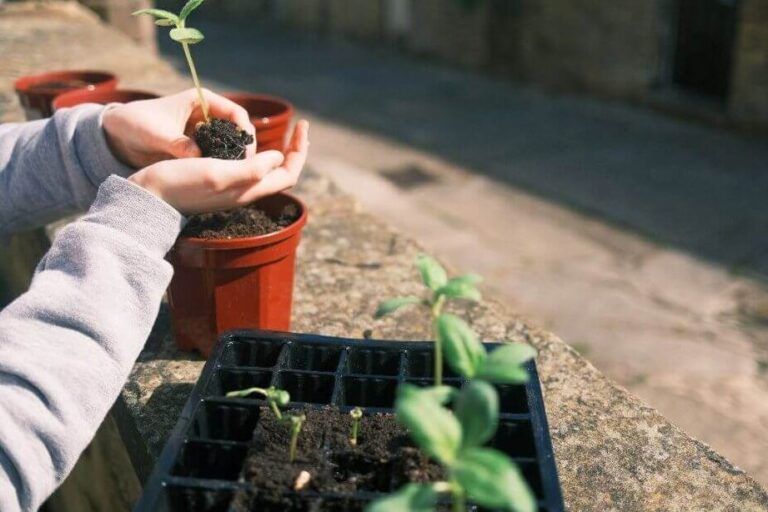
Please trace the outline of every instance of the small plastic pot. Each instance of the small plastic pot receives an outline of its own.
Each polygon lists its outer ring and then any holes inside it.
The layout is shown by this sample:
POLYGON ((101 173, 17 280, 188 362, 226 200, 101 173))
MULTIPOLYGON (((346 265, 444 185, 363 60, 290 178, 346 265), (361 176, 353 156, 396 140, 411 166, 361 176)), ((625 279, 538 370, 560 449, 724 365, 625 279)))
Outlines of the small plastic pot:
POLYGON ((236 328, 254 328, 272 330, 288 330, 290 326, 296 250, 299 244, 301 231, 307 221, 307 210, 303 202, 291 195, 280 193, 260 200, 257 205, 270 215, 277 216, 287 204, 294 204, 300 209, 300 216, 294 223, 279 231, 261 236, 231 239, 206 239, 181 237, 170 252, 169 259, 174 268, 174 275, 169 288, 168 297, 171 310, 173 332, 177 345, 183 350, 197 350, 207 357, 214 347, 219 334, 236 328))
POLYGON ((250 118, 256 129, 257 151, 273 150, 284 151, 288 132, 294 112, 293 106, 287 101, 280 98, 270 96, 245 93, 230 93, 225 96, 243 107, 248 111, 250 118))
POLYGON ((135 101, 159 98, 159 96, 149 92, 137 90, 126 90, 117 89, 113 90, 76 90, 64 93, 58 96, 54 99, 52 105, 54 113, 63 108, 73 107, 81 104, 92 103, 104 105, 112 103, 127 103, 135 101))
POLYGON ((14 84, 15 90, 24 109, 28 120, 50 117, 53 112, 52 101, 58 96, 69 91, 82 89, 87 90, 115 90, 117 83, 117 78, 113 74, 100 71, 58 71, 21 77, 14 84))

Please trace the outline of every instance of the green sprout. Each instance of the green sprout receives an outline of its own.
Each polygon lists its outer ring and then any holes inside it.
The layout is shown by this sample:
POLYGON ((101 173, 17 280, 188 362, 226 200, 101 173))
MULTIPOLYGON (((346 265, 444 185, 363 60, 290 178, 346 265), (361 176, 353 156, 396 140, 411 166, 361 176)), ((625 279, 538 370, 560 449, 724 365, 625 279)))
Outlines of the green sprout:
POLYGON ((188 0, 178 15, 163 9, 142 9, 134 12, 133 16, 144 15, 148 15, 155 18, 155 24, 162 27, 175 27, 170 30, 170 38, 181 44, 197 91, 205 123, 209 123, 209 111, 207 103, 204 97, 196 69, 189 46, 201 42, 204 38, 202 32, 197 29, 186 26, 186 21, 189 15, 202 4, 205 0, 188 0))
POLYGON ((268 388, 262 388, 256 387, 228 392, 225 396, 229 398, 245 398, 252 394, 261 394, 267 401, 271 409, 278 420, 282 420, 283 416, 280 409, 286 407, 290 401, 290 396, 289 392, 272 386, 268 388))
POLYGON ((286 418, 290 426, 290 430, 291 436, 289 450, 289 460, 291 463, 295 460, 297 448, 298 436, 301 431, 303 424, 306 420, 306 416, 303 414, 299 415, 291 415, 286 418))
POLYGON ((362 409, 360 407, 356 407, 349 413, 352 419, 351 434, 349 440, 351 446, 356 448, 357 444, 360 424, 363 413, 362 409))
POLYGON ((448 279, 447 274, 443 267, 433 259, 421 254, 416 263, 420 271, 423 283, 429 288, 432 297, 425 299, 410 296, 390 299, 381 303, 375 314, 375 318, 380 318, 408 305, 421 304, 430 307, 433 335, 435 340, 434 381, 436 386, 442 385, 443 358, 455 372, 468 379, 479 378, 498 383, 517 383, 526 382, 528 375, 522 364, 535 355, 535 350, 526 344, 510 344, 500 347, 488 354, 472 329, 464 320, 452 314, 442 312, 447 300, 457 299, 480 300, 482 296, 476 286, 482 279, 478 276, 470 274, 448 279))
POLYGON ((451 494, 454 512, 465 511, 467 498, 483 507, 514 512, 534 512, 537 508, 534 496, 517 466, 503 453, 483 446, 493 437, 498 427, 499 405, 498 395, 491 385, 479 379, 468 383, 455 397, 452 412, 440 402, 446 395, 406 384, 400 385, 395 406, 398 421, 408 429, 412 438, 421 449, 445 468, 448 480, 441 482, 408 484, 393 494, 375 501, 367 507, 366 512, 431 512, 436 510, 438 495, 451 494))

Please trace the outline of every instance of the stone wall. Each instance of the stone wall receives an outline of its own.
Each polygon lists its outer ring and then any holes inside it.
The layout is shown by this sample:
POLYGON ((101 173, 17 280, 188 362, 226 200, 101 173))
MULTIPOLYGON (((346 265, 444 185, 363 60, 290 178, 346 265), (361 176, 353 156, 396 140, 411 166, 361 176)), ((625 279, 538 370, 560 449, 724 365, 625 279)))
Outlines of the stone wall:
POLYGON ((613 94, 628 95, 644 92, 656 81, 661 59, 661 36, 663 32, 659 14, 659 1, 617 0, 497 0, 491 2, 489 38, 491 42, 491 66, 521 80, 561 89, 592 91, 596 90, 613 94))
POLYGON ((730 106, 732 115, 741 122, 752 125, 768 126, 768 2, 764 0, 744 0, 740 17, 740 21, 737 38, 735 67, 731 85, 731 96, 730 106))
POLYGON ((152 7, 154 0, 78 0, 84 5, 96 12, 100 18, 130 37, 134 41, 147 48, 156 50, 155 25, 149 17, 133 17, 132 13, 140 9, 152 7))

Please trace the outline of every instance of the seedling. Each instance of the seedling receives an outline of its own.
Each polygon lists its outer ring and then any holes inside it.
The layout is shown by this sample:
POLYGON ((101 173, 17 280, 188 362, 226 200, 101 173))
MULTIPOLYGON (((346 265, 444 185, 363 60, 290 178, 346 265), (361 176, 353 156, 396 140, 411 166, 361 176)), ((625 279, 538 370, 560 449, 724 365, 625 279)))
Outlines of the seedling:
POLYGON ((351 447, 356 447, 357 445, 360 424, 363 413, 362 409, 359 407, 355 407, 350 413, 352 420, 351 434, 349 439, 351 447))
POLYGON ((437 400, 439 394, 407 384, 400 385, 395 406, 398 421, 408 428, 412 438, 423 451, 444 466, 448 479, 443 482, 406 485, 394 494, 376 501, 366 508, 366 512, 430 512, 436 509, 438 495, 447 493, 451 495, 455 512, 466 510, 466 500, 470 499, 482 507, 518 512, 535 512, 537 503, 517 466, 504 453, 482 446, 494 436, 498 426, 499 404, 498 396, 492 385, 480 380, 469 382, 456 397, 453 413, 437 400))
POLYGON ((431 313, 431 324, 435 341, 434 380, 436 386, 442 385, 443 357, 454 371, 469 379, 478 378, 500 383, 518 383, 525 382, 529 376, 522 364, 536 354, 532 347, 522 344, 510 344, 499 348, 488 354, 472 329, 464 320, 452 314, 443 312, 446 301, 456 299, 480 301, 482 296, 476 286, 482 279, 478 276, 471 274, 456 277, 449 280, 445 269, 436 261, 427 255, 420 255, 415 263, 419 269, 423 283, 430 291, 430 297, 425 299, 411 296, 394 298, 382 302, 375 313, 375 317, 379 318, 392 313, 405 306, 416 304, 427 306, 431 313))
POLYGON ((272 386, 266 389, 264 388, 254 387, 242 390, 233 391, 226 393, 226 397, 230 397, 245 398, 252 394, 261 394, 267 401, 271 409, 278 420, 282 420, 283 416, 280 408, 287 406, 290 401, 290 396, 289 392, 272 386))
POLYGON ((197 91, 203 116, 206 124, 210 122, 208 106, 204 97, 195 65, 189 47, 202 41, 205 37, 200 30, 186 26, 187 17, 205 1, 203 0, 188 0, 178 15, 164 9, 142 9, 134 12, 133 16, 144 15, 155 17, 155 24, 162 27, 175 27, 170 30, 170 38, 181 44, 197 91))
POLYGON ((289 460, 291 463, 295 460, 297 448, 298 437, 303 425, 306 420, 306 416, 304 414, 287 416, 287 420, 290 426, 290 433, 291 435, 289 449, 289 460))

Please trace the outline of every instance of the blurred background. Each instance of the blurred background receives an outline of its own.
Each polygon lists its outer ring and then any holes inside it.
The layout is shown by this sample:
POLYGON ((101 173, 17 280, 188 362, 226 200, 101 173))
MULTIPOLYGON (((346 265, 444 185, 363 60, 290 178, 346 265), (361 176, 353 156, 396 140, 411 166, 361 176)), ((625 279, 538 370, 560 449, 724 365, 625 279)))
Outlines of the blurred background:
MULTIPOLYGON (((383 217, 455 267, 484 275, 486 288, 530 320, 556 333, 604 372, 768 486, 768 1, 752 0, 209 0, 188 22, 207 35, 193 50, 204 84, 211 89, 271 93, 288 99, 313 122, 311 167, 334 177, 338 186, 355 195, 364 208, 383 217)), ((180 48, 146 19, 130 18, 131 10, 151 5, 150 0, 81 0, 102 17, 152 51, 159 51, 187 74, 180 48)), ((183 1, 157 0, 157 6, 178 11, 183 1)))

